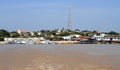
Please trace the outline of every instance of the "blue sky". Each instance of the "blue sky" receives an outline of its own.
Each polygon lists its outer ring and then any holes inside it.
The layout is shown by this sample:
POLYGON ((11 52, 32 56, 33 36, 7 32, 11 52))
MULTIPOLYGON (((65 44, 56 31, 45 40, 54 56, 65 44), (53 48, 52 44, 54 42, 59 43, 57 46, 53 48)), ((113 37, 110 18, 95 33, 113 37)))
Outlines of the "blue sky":
POLYGON ((13 31, 19 29, 17 28, 24 29, 30 31, 45 29, 56 29, 67 28, 68 14, 68 8, 71 7, 72 23, 72 29, 89 30, 108 31, 116 31, 120 33, 120 0, 18 0, 0 0, 0 29, 5 29, 9 31, 13 31))

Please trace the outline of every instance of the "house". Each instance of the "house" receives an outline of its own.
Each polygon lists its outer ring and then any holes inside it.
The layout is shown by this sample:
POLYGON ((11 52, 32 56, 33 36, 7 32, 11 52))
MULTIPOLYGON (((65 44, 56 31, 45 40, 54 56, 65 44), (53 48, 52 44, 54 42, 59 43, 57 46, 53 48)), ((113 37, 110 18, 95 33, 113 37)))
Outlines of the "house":
POLYGON ((29 31, 25 30, 18 29, 17 33, 18 32, 20 34, 24 34, 28 32, 29 31))

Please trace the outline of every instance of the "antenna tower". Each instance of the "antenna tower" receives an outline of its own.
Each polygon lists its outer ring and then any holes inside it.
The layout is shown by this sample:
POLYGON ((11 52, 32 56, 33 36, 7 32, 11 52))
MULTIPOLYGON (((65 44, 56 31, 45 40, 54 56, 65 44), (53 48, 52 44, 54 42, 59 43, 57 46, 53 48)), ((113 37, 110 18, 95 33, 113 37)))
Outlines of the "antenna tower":
POLYGON ((68 28, 70 31, 72 27, 72 23, 71 14, 71 8, 69 8, 68 11, 68 28))

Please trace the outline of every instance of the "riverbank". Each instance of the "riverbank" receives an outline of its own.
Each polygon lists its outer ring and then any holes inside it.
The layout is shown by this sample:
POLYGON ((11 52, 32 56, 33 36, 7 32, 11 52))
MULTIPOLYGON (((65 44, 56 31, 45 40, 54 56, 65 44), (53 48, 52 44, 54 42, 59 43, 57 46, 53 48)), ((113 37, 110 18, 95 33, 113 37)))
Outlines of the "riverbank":
POLYGON ((49 41, 52 43, 64 44, 78 44, 80 42, 78 41, 49 41))
POLYGON ((5 44, 5 41, 0 41, 0 44, 5 44))

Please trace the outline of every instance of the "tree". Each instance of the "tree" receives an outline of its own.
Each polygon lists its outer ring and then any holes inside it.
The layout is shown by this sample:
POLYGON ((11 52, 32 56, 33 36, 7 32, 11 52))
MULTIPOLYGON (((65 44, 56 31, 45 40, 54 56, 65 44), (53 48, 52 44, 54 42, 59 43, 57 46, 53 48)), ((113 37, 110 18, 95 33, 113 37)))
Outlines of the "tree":
POLYGON ((112 35, 118 35, 120 34, 114 31, 111 31, 107 34, 112 35))
POLYGON ((80 32, 80 30, 78 29, 73 30, 76 32, 80 32))
POLYGON ((10 33, 6 30, 2 30, 4 29, 0 30, 0 37, 10 37, 10 33))
POLYGON ((16 38, 21 36, 16 32, 14 31, 10 33, 11 37, 16 38))
POLYGON ((2 30, 4 29, 0 30, 0 41, 4 41, 4 37, 10 37, 10 35, 8 31, 6 30, 2 30))
POLYGON ((0 37, 0 41, 4 41, 4 37, 0 37))
POLYGON ((59 36, 69 36, 71 34, 67 32, 61 32, 63 33, 59 34, 59 36))
POLYGON ((27 36, 29 37, 33 37, 32 36, 30 32, 27 32, 27 36))
POLYGON ((99 32, 95 30, 92 31, 93 34, 97 34, 99 32))

